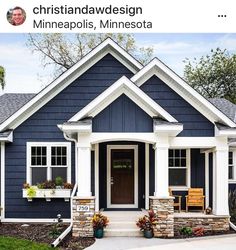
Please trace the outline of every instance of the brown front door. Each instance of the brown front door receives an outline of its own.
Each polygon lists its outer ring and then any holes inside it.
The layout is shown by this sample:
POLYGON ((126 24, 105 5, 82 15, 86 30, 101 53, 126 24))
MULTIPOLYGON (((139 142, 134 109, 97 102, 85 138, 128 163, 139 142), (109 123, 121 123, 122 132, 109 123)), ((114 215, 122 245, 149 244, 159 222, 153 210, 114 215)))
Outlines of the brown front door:
POLYGON ((111 204, 134 204, 134 149, 111 149, 111 204))

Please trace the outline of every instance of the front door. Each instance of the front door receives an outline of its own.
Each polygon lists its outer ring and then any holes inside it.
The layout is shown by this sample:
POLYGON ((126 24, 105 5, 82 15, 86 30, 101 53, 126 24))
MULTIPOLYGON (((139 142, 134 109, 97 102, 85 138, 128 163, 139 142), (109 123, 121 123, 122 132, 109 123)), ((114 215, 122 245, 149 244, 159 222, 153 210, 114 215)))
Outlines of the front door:
POLYGON ((120 146, 116 145, 109 145, 108 148, 108 169, 108 207, 113 208, 133 208, 137 207, 137 149, 137 145, 124 145, 120 146))

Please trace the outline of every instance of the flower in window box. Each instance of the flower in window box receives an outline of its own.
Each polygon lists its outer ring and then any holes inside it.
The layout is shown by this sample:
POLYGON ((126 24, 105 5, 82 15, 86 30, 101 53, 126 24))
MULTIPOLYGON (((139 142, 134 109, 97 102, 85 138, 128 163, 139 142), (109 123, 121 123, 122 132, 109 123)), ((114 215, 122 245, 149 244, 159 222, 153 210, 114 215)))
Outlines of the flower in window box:
POLYGON ((69 183, 63 183, 64 190, 65 189, 73 189, 73 184, 69 183))

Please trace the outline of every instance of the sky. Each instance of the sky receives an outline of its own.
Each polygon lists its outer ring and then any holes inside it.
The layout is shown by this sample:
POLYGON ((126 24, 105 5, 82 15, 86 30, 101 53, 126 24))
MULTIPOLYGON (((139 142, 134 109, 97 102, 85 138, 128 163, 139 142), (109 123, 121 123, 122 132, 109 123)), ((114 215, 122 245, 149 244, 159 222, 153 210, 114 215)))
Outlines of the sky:
MULTIPOLYGON (((222 33, 218 34, 206 33, 202 34, 190 33, 181 34, 177 33, 173 34, 149 33, 136 33, 134 36, 136 40, 137 46, 153 46, 154 50, 154 56, 158 57, 161 60, 177 73, 181 76, 183 76, 184 65, 183 60, 186 58, 193 60, 193 58, 199 58, 210 53, 211 49, 215 49, 218 47, 222 49, 226 49, 231 53, 236 53, 236 33, 230 34, 226 34, 222 33)), ((7 93, 37 93, 39 91, 53 80, 53 67, 43 68, 39 54, 32 53, 30 49, 26 46, 27 40, 27 34, 8 34, 0 33, 0 65, 4 67, 6 72, 6 85, 4 92, 0 91, 0 94, 7 93)))

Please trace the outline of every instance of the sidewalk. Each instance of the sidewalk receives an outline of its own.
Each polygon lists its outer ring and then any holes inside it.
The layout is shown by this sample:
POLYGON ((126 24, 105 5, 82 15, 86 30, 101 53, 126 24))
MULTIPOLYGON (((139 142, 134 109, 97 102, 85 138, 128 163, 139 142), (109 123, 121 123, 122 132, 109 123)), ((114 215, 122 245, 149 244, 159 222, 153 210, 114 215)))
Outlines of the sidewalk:
POLYGON ((212 236, 199 238, 183 239, 159 239, 155 238, 151 239, 147 239, 140 237, 135 238, 135 237, 130 238, 128 237, 109 237, 101 239, 97 239, 95 243, 91 246, 85 249, 92 250, 142 250, 182 250, 186 249, 191 250, 223 250, 236 250, 236 236, 234 233, 233 235, 219 236, 212 236))

